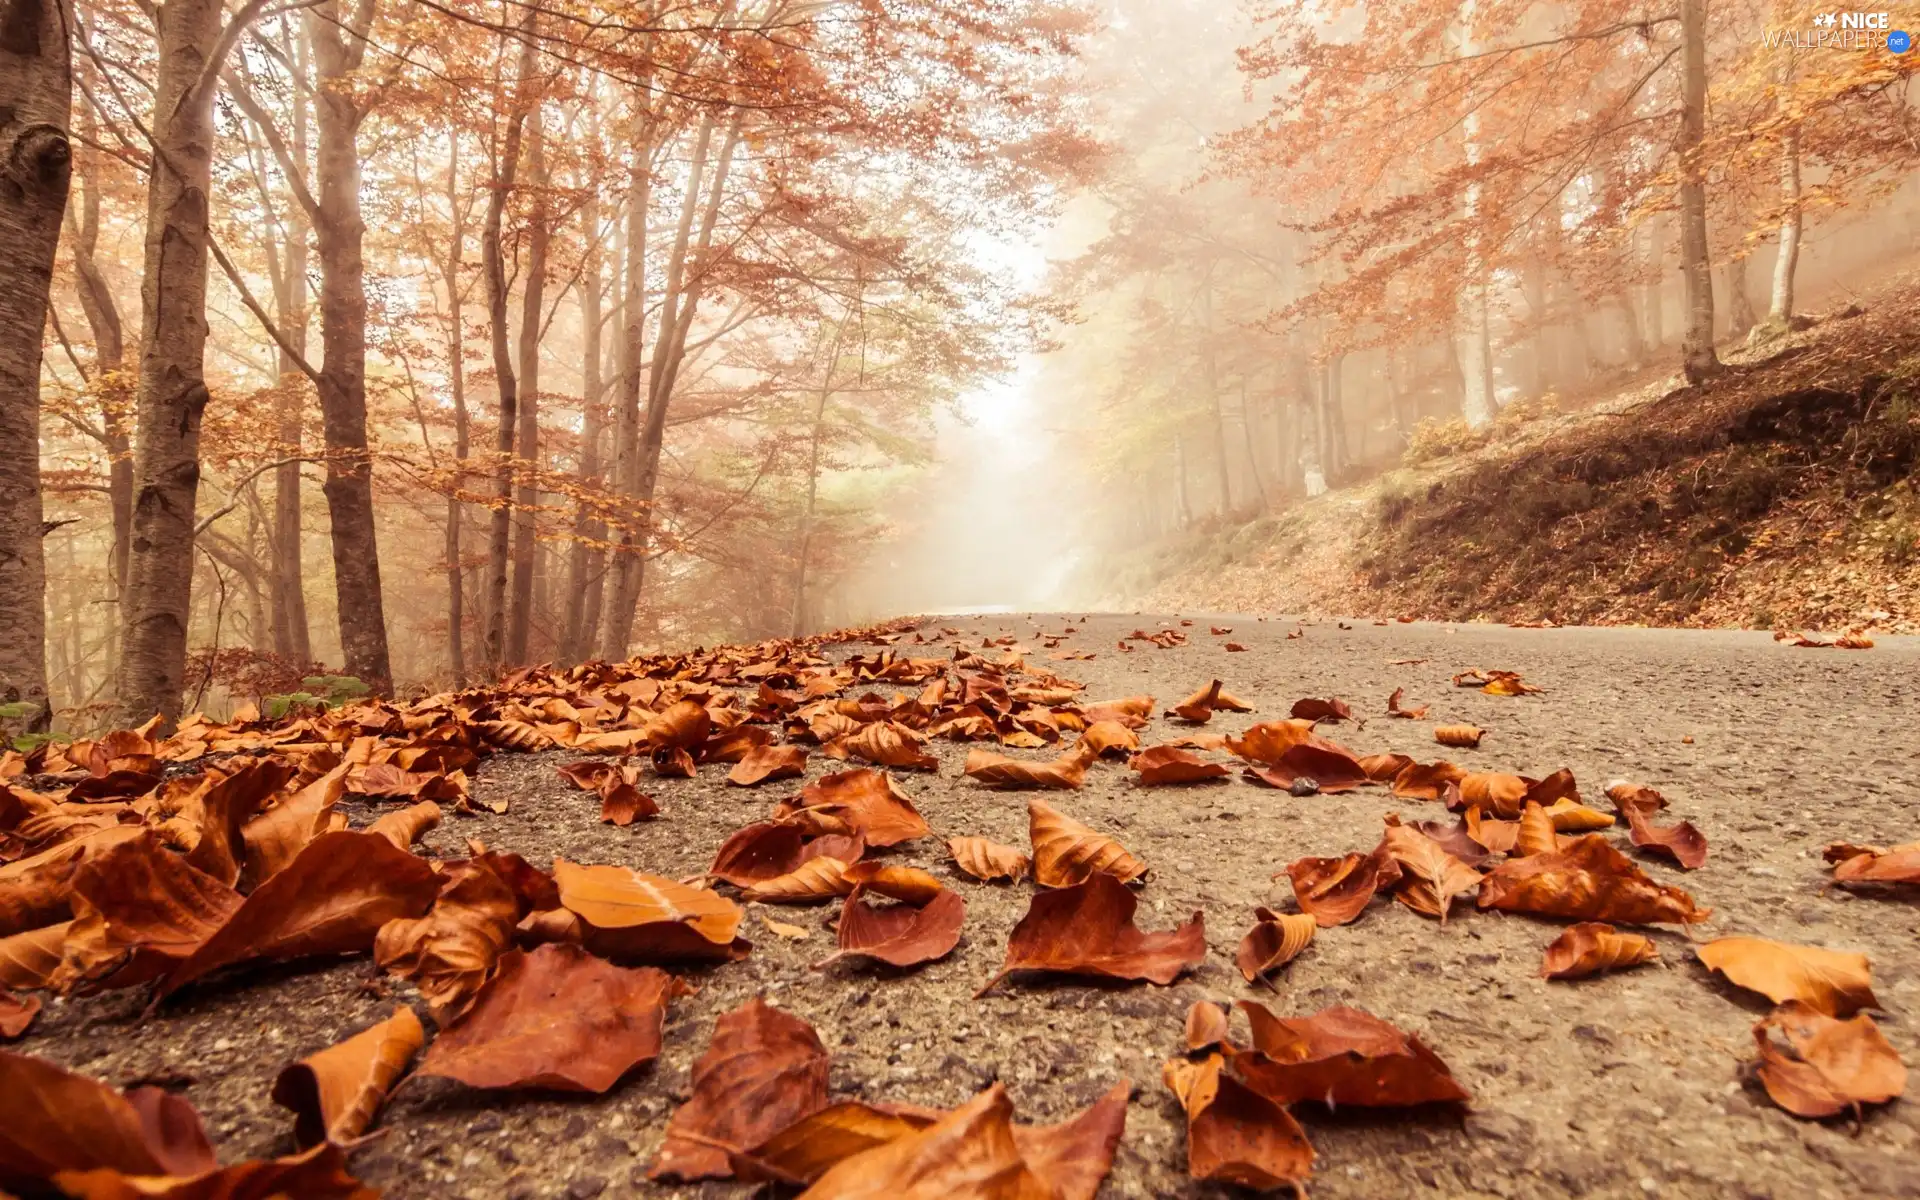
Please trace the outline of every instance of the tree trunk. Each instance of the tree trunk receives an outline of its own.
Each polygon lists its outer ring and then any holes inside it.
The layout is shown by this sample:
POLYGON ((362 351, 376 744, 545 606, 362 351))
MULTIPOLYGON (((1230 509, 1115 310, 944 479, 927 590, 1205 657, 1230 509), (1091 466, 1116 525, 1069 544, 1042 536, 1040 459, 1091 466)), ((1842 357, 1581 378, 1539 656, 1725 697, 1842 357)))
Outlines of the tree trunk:
POLYGON ((1683 353, 1683 372, 1688 382, 1696 384, 1722 371, 1714 346, 1714 306, 1709 256, 1704 175, 1701 146, 1704 139, 1707 84, 1705 0, 1680 0, 1683 70, 1681 118, 1677 149, 1680 160, 1679 202, 1681 226, 1681 253, 1687 316, 1683 353))
MULTIPOLYGON (((303 558, 302 462, 288 461, 276 468, 272 535, 273 559, 271 576, 272 620, 276 652, 304 665, 313 659, 305 600, 303 558)), ((306 356, 309 309, 307 282, 310 222, 303 205, 297 200, 289 204, 283 265, 276 277, 276 321, 293 352, 306 356)), ((284 346, 278 359, 280 383, 276 434, 282 457, 293 461, 303 455, 305 378, 284 346)), ((291 90, 291 151, 301 172, 308 171, 308 123, 306 87, 297 84, 291 90)), ((297 71, 301 65, 298 45, 291 47, 297 71)))
POLYGON ((535 42, 531 34, 535 10, 529 6, 522 21, 522 44, 513 103, 496 163, 482 237, 483 269, 498 397, 494 499, 489 531, 489 556, 485 586, 485 650, 488 669, 496 675, 506 664, 507 593, 517 410, 516 376, 509 344, 507 283, 503 247, 503 224, 506 202, 516 182, 528 92, 535 62, 535 42))
POLYGON ((506 660, 515 666, 527 663, 535 593, 540 458, 539 437, 539 348, 550 232, 543 122, 537 107, 530 114, 527 138, 528 186, 532 193, 528 224, 528 248, 518 344, 517 458, 523 463, 513 516, 513 541, 511 551, 511 589, 506 660))
POLYGON ((450 670, 456 687, 466 686, 468 670, 465 648, 465 608, 462 536, 466 515, 460 494, 466 484, 466 467, 471 451, 471 426, 465 391, 463 288, 460 280, 465 229, 458 192, 459 138, 451 138, 447 177, 447 197, 453 226, 442 270, 448 297, 448 373, 455 428, 454 475, 447 499, 444 538, 448 578, 448 653, 450 670))
POLYGON ((1213 336, 1212 285, 1210 278, 1202 280, 1200 298, 1202 322, 1202 358, 1203 382, 1211 409, 1215 461, 1218 475, 1218 503, 1221 517, 1229 516, 1233 511, 1233 497, 1225 418, 1220 396, 1216 352, 1213 336))
POLYGON ((1645 225, 1646 265, 1652 277, 1642 288, 1642 313, 1645 323, 1644 340, 1657 351, 1665 345, 1664 282, 1664 222, 1662 213, 1654 213, 1648 217, 1645 225))
POLYGON ((158 52, 152 134, 155 153, 149 176, 139 378, 136 395, 135 498, 122 656, 115 684, 123 722, 136 725, 159 712, 169 725, 180 713, 189 627, 201 421, 209 398, 204 375, 211 165, 215 139, 212 82, 206 68, 220 41, 221 0, 170 0, 157 8, 158 52))
POLYGON ((307 27, 320 85, 316 90, 316 171, 320 185, 315 237, 321 271, 320 307, 323 349, 320 395, 327 459, 323 489, 329 512, 340 636, 346 673, 364 682, 377 695, 391 694, 392 684, 372 499, 372 470, 368 445, 365 371, 367 306, 364 283, 363 236, 357 132, 364 113, 355 100, 353 74, 361 65, 375 5, 369 0, 356 7, 350 28, 343 20, 338 0, 324 0, 308 13, 307 27))
POLYGON ((581 497, 576 506, 567 556, 567 581, 560 660, 570 666, 588 654, 588 633, 593 627, 588 614, 588 593, 603 568, 603 556, 593 544, 604 540, 605 528, 597 519, 591 498, 603 490, 600 446, 604 436, 606 410, 602 398, 602 262, 599 200, 597 192, 590 190, 581 220, 585 245, 578 294, 582 331, 582 428, 578 478, 581 497))
POLYGON ((1189 490, 1189 465, 1183 436, 1176 433, 1173 440, 1179 523, 1180 528, 1185 529, 1192 525, 1193 519, 1189 490))
POLYGON ((1748 259, 1743 256, 1729 259, 1726 265, 1725 274, 1728 305, 1729 336, 1735 338, 1744 337, 1757 321, 1748 290, 1748 259))
POLYGON ((52 274, 69 186, 72 152, 67 133, 72 82, 66 15, 58 0, 7 0, 0 17, 0 435, 0 615, 0 696, 38 706, 31 727, 45 730, 51 718, 46 669, 44 516, 39 461, 40 363, 52 274))
MULTIPOLYGON (((632 496, 637 488, 639 455, 640 389, 643 370, 646 287, 647 221, 651 199, 653 117, 644 106, 635 114, 629 194, 627 201, 625 290, 621 306, 621 332, 618 346, 619 392, 615 417, 613 487, 622 496, 632 496)), ((604 629, 594 630, 599 638, 599 657, 611 661, 624 658, 631 628, 633 575, 636 535, 631 515, 621 531, 619 550, 611 556, 612 592, 604 597, 604 629)))
POLYGON ((1780 226, 1778 254, 1775 261, 1767 323, 1770 330, 1780 333, 1789 331, 1794 312, 1795 278, 1802 239, 1803 215, 1801 200, 1800 138, 1797 128, 1785 134, 1781 151, 1781 197, 1785 212, 1780 226))
MULTIPOLYGON (((1487 274, 1489 269, 1482 244, 1482 231, 1477 227, 1481 206, 1481 184, 1472 181, 1465 190, 1464 209, 1466 224, 1464 279, 1459 298, 1459 354, 1462 376, 1462 415, 1470 428, 1483 428, 1493 421, 1497 408, 1489 322, 1487 274)), ((1467 113, 1462 122, 1465 164, 1471 169, 1479 164, 1482 156, 1480 115, 1477 109, 1467 113)), ((1462 32, 1461 56, 1468 59, 1477 53, 1475 24, 1478 17, 1476 0, 1464 0, 1459 16, 1462 32)))
POLYGON ((792 605, 789 624, 790 637, 799 638, 806 633, 806 590, 810 551, 816 513, 817 495, 826 407, 831 395, 846 326, 855 311, 850 305, 836 326, 826 361, 823 381, 817 393, 811 425, 807 491, 797 543, 792 605))

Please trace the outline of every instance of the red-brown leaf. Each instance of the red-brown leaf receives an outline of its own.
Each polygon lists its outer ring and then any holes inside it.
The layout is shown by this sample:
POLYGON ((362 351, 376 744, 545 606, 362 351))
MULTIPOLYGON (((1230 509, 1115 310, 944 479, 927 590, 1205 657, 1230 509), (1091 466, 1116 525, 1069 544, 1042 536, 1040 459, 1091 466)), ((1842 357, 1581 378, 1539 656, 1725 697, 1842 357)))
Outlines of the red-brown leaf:
POLYGON ((1124 884, 1110 875, 1095 873, 1082 884, 1037 894, 1010 936, 1007 955, 1000 972, 981 989, 982 994, 1015 971, 1041 971, 1153 982, 1164 986, 1204 959, 1206 952, 1203 917, 1198 911, 1186 924, 1166 933, 1144 933, 1132 924, 1138 900, 1124 884))

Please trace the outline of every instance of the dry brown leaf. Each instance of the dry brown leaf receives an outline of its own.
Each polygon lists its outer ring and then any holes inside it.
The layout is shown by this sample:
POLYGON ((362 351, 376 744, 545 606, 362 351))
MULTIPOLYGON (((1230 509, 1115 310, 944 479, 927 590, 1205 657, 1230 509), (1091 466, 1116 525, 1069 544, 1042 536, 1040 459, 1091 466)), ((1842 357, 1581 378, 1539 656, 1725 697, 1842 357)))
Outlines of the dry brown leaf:
POLYGON ((1546 806, 1544 811, 1558 833, 1586 833, 1612 827, 1615 823, 1613 817, 1569 799, 1560 799, 1546 806))
POLYGON ((437 1036, 415 1074, 447 1078, 481 1089, 532 1088, 600 1093, 614 1086, 631 1068, 658 1056, 667 1004, 690 991, 681 981, 656 968, 623 969, 572 945, 545 944, 528 953, 515 950, 502 955, 497 972, 467 1012, 437 1036))
POLYGON ((155 1087, 134 1088, 125 1093, 40 1058, 0 1050, 0 1188, 44 1190, 44 1182, 58 1173, 106 1169, 129 1175, 188 1175, 214 1169, 216 1159, 191 1103, 155 1087))
POLYGON ((855 732, 830 744, 823 752, 830 757, 854 757, 880 766, 921 770, 936 770, 939 764, 937 758, 925 752, 923 738, 913 730, 895 721, 887 720, 865 724, 855 732))
POLYGON ((412 980, 442 1023, 464 1011, 492 973, 500 956, 512 943, 515 927, 521 915, 514 889, 481 860, 450 865, 448 877, 429 914, 416 920, 401 919, 389 922, 379 930, 373 946, 375 962, 389 972, 412 980))
POLYGON ((1190 783, 1227 777, 1231 770, 1224 764, 1204 760, 1182 749, 1169 746, 1154 746, 1129 758, 1128 767, 1139 774, 1139 783, 1144 786, 1153 786, 1190 783))
POLYGON ((849 884, 863 887, 869 892, 911 904, 925 904, 944 889, 939 880, 928 872, 910 866, 887 864, 870 861, 851 865, 845 870, 844 878, 849 884))
POLYGON ((1823 1118, 1851 1110, 1858 1119, 1862 1105, 1889 1102, 1904 1093, 1907 1069, 1869 1016, 1860 1013, 1849 1020, 1836 1019, 1797 1001, 1786 1001, 1752 1029, 1761 1057, 1756 1073, 1772 1100, 1786 1111, 1805 1118, 1823 1118), (1771 1036, 1778 1031, 1785 1044, 1771 1036))
POLYGON ((820 967, 844 957, 875 959, 895 967, 908 967, 945 957, 957 944, 965 918, 965 903, 957 893, 941 888, 923 903, 897 903, 876 908, 864 899, 870 885, 856 886, 844 903, 837 928, 837 951, 816 966, 820 967))
POLYGON ((342 763, 247 822, 242 831, 245 847, 245 859, 239 883, 248 892, 289 864, 308 843, 328 830, 330 816, 345 791, 350 764, 342 763))
POLYGON ((1317 925, 1316 918, 1307 914, 1278 914, 1264 907, 1256 907, 1256 923, 1242 939, 1236 953, 1236 964, 1247 982, 1264 981, 1266 973, 1293 960, 1313 941, 1317 925))
POLYGON ((1658 961, 1658 953, 1652 942, 1642 934, 1617 932, 1610 924, 1583 921, 1566 929, 1546 949, 1541 975, 1549 979, 1577 979, 1603 972, 1658 961))
POLYGON ((858 835, 866 846, 887 847, 928 835, 931 830, 911 801, 888 774, 868 768, 827 775, 803 789, 798 802, 784 801, 775 810, 776 819, 789 820, 808 832, 819 834, 858 835))
POLYGON ((53 1179, 71 1200, 278 1200, 378 1200, 379 1192, 355 1179, 347 1170, 347 1149, 328 1143, 287 1158, 252 1160, 180 1175, 131 1175, 109 1168, 60 1172, 53 1179))
POLYGON ((1395 753, 1385 753, 1359 757, 1358 763, 1369 781, 1391 783, 1399 773, 1409 766, 1413 765, 1414 760, 1408 756, 1395 753))
POLYGON ((438 826, 443 818, 439 804, 429 800, 420 802, 385 814, 367 826, 367 832, 384 836, 400 849, 407 850, 428 831, 438 826))
POLYGON ((73 878, 75 918, 62 945, 63 963, 50 981, 65 991, 83 982, 113 988, 134 986, 165 975, 212 937, 242 904, 242 897, 226 884, 191 865, 186 858, 166 848, 153 830, 86 860, 73 878))
POLYGON ((1268 766, 1278 765, 1287 751, 1294 746, 1310 741, 1314 736, 1312 722, 1290 719, 1256 724, 1247 729, 1238 739, 1228 738, 1224 747, 1231 753, 1250 762, 1268 766))
POLYGON ((1087 768, 1097 755, 1095 749, 1082 740, 1066 753, 1050 762, 1042 763, 1016 759, 978 748, 970 750, 964 768, 965 775, 993 787, 1008 789, 1048 788, 1053 789, 1077 789, 1084 784, 1087 768))
POLYGON ((1636 847, 1661 854, 1685 869, 1696 869, 1705 863, 1708 853, 1707 840, 1692 823, 1684 820, 1672 826, 1658 826, 1652 822, 1650 814, 1654 809, 1647 805, 1630 803, 1619 806, 1629 825, 1629 841, 1636 847))
POLYGON ((1130 980, 1144 980, 1165 986, 1206 957, 1203 915, 1197 911, 1189 922, 1168 933, 1143 933, 1132 924, 1138 899, 1117 878, 1097 872, 1081 884, 1034 895, 1028 911, 1010 935, 1007 955, 1000 971, 975 995, 982 994, 1016 971, 1041 971, 1130 980))
POLYGON ((1388 815, 1381 846, 1401 868, 1402 878, 1396 889, 1396 897, 1410 908, 1425 915, 1435 916, 1445 924, 1454 896, 1479 885, 1482 877, 1478 871, 1450 854, 1441 844, 1413 827, 1402 825, 1394 815, 1388 815))
POLYGON ((1386 705, 1387 714, 1391 717, 1410 719, 1424 719, 1430 709, 1430 705, 1422 705, 1415 708, 1402 708, 1402 700, 1405 693, 1405 688, 1396 688, 1389 696, 1386 705))
POLYGON ((689 1180, 732 1176, 727 1148, 742 1150, 758 1146, 773 1135, 827 1106, 828 1055, 811 1025, 756 998, 718 1018, 709 1045, 693 1068, 690 1098, 671 1116, 662 1147, 649 1170, 649 1178, 689 1180))
POLYGON ((1289 747, 1280 756, 1276 764, 1269 766, 1250 765, 1243 773, 1249 778, 1276 788, 1286 789, 1302 778, 1313 782, 1315 792, 1338 793, 1352 790, 1369 782, 1367 771, 1361 761, 1344 748, 1323 739, 1313 738, 1289 747))
POLYGON ((1729 937, 1715 940, 1695 949, 1700 961, 1735 984, 1764 995, 1776 1003, 1798 1001, 1827 1016, 1844 1017, 1860 1008, 1880 1008, 1871 988, 1871 969, 1867 955, 1746 937, 1729 937))
POLYGON ((1485 734, 1485 729, 1469 724, 1438 725, 1433 730, 1435 741, 1444 746, 1462 748, 1477 748, 1485 734))
POLYGON ((673 750, 690 753, 701 748, 712 731, 713 725, 711 715, 703 704, 690 699, 684 699, 674 703, 651 719, 647 726, 647 743, 654 751, 673 750))
POLYGON ((72 921, 0 938, 0 987, 30 989, 46 987, 60 965, 64 941, 72 921))
POLYGON ((1362 1010, 1344 1006, 1332 1007, 1307 1017, 1278 1018, 1258 1002, 1244 1000, 1237 1003, 1251 1023, 1252 1051, 1234 1055, 1233 1069, 1249 1086, 1279 1105, 1311 1100, 1330 1106, 1403 1107, 1436 1102, 1467 1102, 1470 1098, 1440 1058, 1419 1039, 1362 1010))
POLYGON ((295 1141, 306 1148, 322 1142, 346 1143, 362 1134, 371 1124, 393 1086, 424 1043, 425 1030, 411 1008, 403 1005, 388 1019, 281 1070, 270 1093, 275 1103, 295 1113, 295 1141))
POLYGON ((1261 1192, 1289 1186, 1300 1192, 1316 1157, 1303 1130, 1286 1109, 1223 1072, 1221 1055, 1213 1054, 1198 1062, 1177 1059, 1167 1063, 1162 1076, 1187 1113, 1189 1174, 1194 1179, 1231 1184, 1261 1192))
MULTIPOLYGON (((1833 876, 1836 882, 1865 883, 1920 884, 1920 842, 1889 848, 1851 846, 1843 844, 1828 847, 1825 853, 1826 860, 1833 865, 1833 876)), ((4 951, 0 949, 0 973, 5 971, 4 951)))
POLYGON ((1511 852, 1515 857, 1556 853, 1559 848, 1559 840, 1552 820, 1538 803, 1528 800, 1519 819, 1516 837, 1511 852))
POLYGON ((1029 800, 1029 819, 1035 881, 1042 887, 1059 888, 1081 884, 1094 874, 1109 875, 1124 883, 1139 879, 1147 873, 1147 866, 1116 841, 1072 819, 1041 800, 1029 800))
POLYGON ((1189 1007, 1185 1024, 1185 1036, 1188 1052, 1206 1050, 1225 1043, 1229 1033, 1227 1012, 1219 1005, 1209 1000, 1196 1001, 1189 1007))
POLYGON ((936 1110, 873 1105, 860 1101, 840 1101, 799 1120, 748 1151, 729 1153, 736 1178, 744 1182, 775 1182, 803 1188, 838 1163, 926 1128, 946 1115, 936 1110))
POLYGON ((583 943, 591 951, 612 958, 647 962, 730 961, 744 956, 752 946, 737 935, 743 911, 731 901, 713 892, 618 866, 582 866, 557 858, 553 873, 561 905, 581 918, 583 943))
POLYGON ((1116 720, 1091 722, 1082 734, 1081 742, 1091 747, 1096 755, 1125 757, 1139 748, 1139 739, 1134 730, 1116 720))
POLYGON ((774 919, 763 912, 760 917, 764 927, 777 936, 787 940, 804 940, 811 936, 807 928, 774 919))
POLYGON ((1011 847, 1001 845, 981 837, 961 837, 948 840, 948 846, 956 864, 962 871, 983 882, 1016 881, 1026 876, 1031 864, 1030 857, 1011 847))
POLYGON ((780 904, 804 904, 820 902, 847 895, 853 890, 853 884, 845 879, 849 864, 830 856, 819 856, 806 860, 789 873, 756 883, 742 891, 742 898, 751 901, 780 904))
POLYGON ((728 782, 734 786, 751 787, 767 781, 803 776, 808 755, 804 748, 793 744, 757 746, 747 750, 728 775, 728 782))
POLYGON ((1510 774, 1473 772, 1466 774, 1458 780, 1460 801, 1467 806, 1479 806, 1489 814, 1502 819, 1517 819, 1523 812, 1531 782, 1525 777, 1510 774))
POLYGON ((800 825, 792 822, 763 822, 744 827, 731 835, 718 851, 707 875, 745 888, 788 874, 810 859, 828 856, 847 863, 858 861, 865 852, 865 841, 857 835, 831 834, 809 838, 800 825))
POLYGON ((42 1008, 42 1001, 38 996, 19 997, 4 987, 0 987, 0 1039, 15 1039, 24 1034, 42 1008))
POLYGON ((1685 890, 1657 884, 1597 833, 1575 838, 1556 853, 1537 855, 1502 863, 1482 880, 1478 906, 1579 920, 1629 924, 1696 923, 1708 919, 1712 910, 1699 908, 1685 890))
POLYGON ((1099 702, 1084 706, 1083 715, 1089 725, 1103 721, 1112 721, 1136 730, 1148 722, 1154 712, 1154 698, 1149 695, 1140 695, 1113 701, 1099 702))
POLYGON ((1392 778, 1392 794, 1399 797, 1432 800, 1441 800, 1450 786, 1456 785, 1467 777, 1468 771, 1449 762, 1440 761, 1429 764, 1410 762, 1399 770, 1392 778))
POLYGON ((1294 702, 1289 713, 1292 718, 1317 723, 1337 723, 1354 719, 1350 706, 1344 701, 1334 698, 1305 698, 1294 702))
POLYGON ((0 936, 8 936, 64 921, 71 917, 70 902, 74 875, 87 855, 103 853, 115 844, 143 835, 138 826, 118 826, 101 829, 65 843, 0 866, 0 936))
POLYGON ((1302 911, 1313 917, 1320 927, 1328 928, 1346 924, 1359 916, 1380 888, 1393 886, 1402 876, 1399 864, 1382 845, 1369 854, 1350 853, 1339 859, 1303 858, 1290 864, 1285 870, 1302 911))

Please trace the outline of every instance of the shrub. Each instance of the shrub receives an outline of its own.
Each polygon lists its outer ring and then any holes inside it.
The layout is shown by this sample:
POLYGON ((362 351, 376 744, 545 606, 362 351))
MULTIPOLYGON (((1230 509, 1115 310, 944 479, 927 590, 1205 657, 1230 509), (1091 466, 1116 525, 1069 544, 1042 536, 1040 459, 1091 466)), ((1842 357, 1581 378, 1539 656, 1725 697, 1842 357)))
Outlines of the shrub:
POLYGON ((1486 433, 1472 430, 1462 417, 1457 416, 1443 419, 1431 417, 1422 419, 1412 430, 1402 462, 1410 466, 1451 456, 1484 445, 1487 440, 1486 433))

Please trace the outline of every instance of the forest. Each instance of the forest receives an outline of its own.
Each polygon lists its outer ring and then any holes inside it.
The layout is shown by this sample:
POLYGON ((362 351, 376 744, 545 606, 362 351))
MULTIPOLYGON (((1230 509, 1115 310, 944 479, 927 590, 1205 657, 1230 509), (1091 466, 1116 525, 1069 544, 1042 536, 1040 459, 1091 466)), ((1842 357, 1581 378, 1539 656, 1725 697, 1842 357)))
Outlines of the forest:
POLYGON ((1408 0, 1332 5, 1193 0, 726 0, 716 3, 430 0, 8 0, 0 84, 10 186, 0 196, 0 608, 0 670, 10 723, 33 733, 262 701, 443 688, 674 643, 797 635, 968 595, 1025 601, 1045 568, 1289 505, 1516 412, 1606 390, 1646 370, 1711 380, 1725 352, 1791 333, 1809 296, 1891 269, 1920 249, 1913 63, 1878 31, 1834 31, 1798 0, 1618 4, 1408 0))

